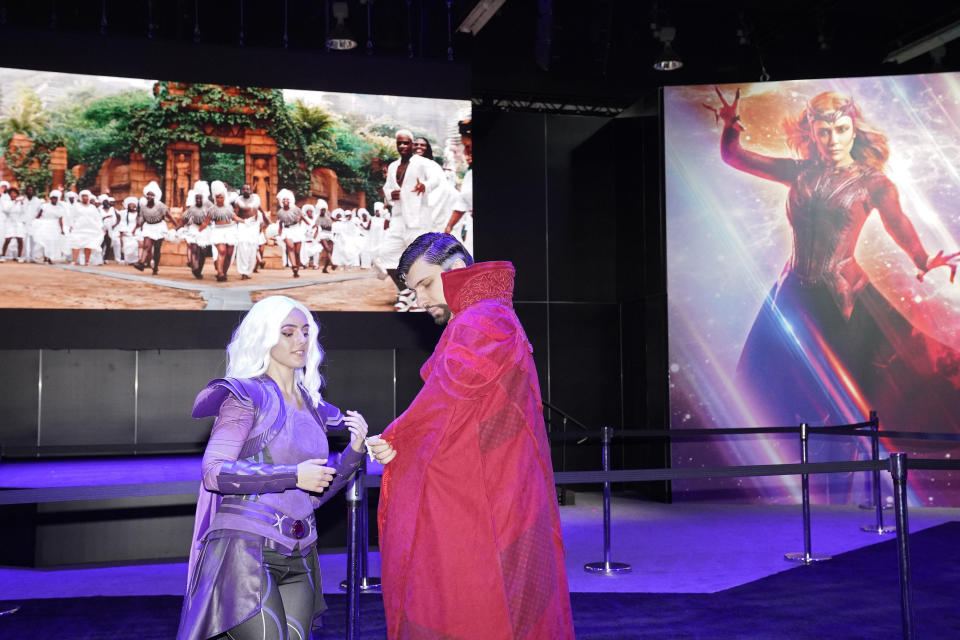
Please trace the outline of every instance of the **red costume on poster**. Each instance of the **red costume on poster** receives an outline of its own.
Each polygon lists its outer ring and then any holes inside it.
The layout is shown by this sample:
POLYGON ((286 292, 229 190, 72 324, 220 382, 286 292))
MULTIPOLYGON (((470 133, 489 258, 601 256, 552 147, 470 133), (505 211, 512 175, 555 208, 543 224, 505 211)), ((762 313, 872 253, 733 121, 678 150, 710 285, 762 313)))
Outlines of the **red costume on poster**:
POLYGON ((442 273, 445 297, 453 315, 430 359, 421 368, 424 387, 407 410, 382 433, 398 454, 385 468, 379 507, 383 591, 389 637, 394 640, 425 637, 494 640, 508 638, 572 639, 574 634, 553 473, 532 349, 512 308, 514 268, 509 262, 489 262, 442 273))

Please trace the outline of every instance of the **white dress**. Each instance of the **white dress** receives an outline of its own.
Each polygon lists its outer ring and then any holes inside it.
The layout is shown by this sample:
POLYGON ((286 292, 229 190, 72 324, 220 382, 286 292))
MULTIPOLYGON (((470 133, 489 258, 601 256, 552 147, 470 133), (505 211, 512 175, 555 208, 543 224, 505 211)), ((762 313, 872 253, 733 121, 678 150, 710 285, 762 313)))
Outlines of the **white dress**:
POLYGON ((237 270, 241 275, 250 275, 257 263, 257 250, 259 246, 259 241, 261 222, 261 215, 258 210, 256 215, 245 219, 243 223, 237 224, 236 260, 237 270))
POLYGON ((104 236, 104 231, 100 209, 96 206, 89 203, 85 205, 79 202, 72 207, 70 223, 69 245, 71 249, 87 249, 91 250, 100 249, 104 236))
POLYGON ((165 240, 167 237, 168 227, 165 217, 168 212, 166 205, 156 200, 153 207, 148 207, 143 199, 141 200, 140 217, 142 221, 141 230, 143 237, 155 240, 165 240))
POLYGON ((63 234, 61 228, 61 220, 67 210, 59 204, 54 204, 47 202, 41 206, 40 217, 33 222, 33 243, 34 257, 38 257, 41 251, 46 258, 56 260, 61 258, 63 234))

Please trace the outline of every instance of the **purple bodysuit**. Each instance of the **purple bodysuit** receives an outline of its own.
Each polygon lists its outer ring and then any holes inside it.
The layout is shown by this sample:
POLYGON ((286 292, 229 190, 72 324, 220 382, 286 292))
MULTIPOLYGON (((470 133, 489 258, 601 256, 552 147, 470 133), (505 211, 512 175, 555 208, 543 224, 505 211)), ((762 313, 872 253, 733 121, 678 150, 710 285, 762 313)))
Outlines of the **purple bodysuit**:
MULTIPOLYGON (((303 389, 304 406, 299 409, 284 401, 279 389, 268 376, 251 379, 216 379, 197 396, 193 417, 217 416, 202 462, 203 477, 188 570, 188 586, 177 639, 207 638, 220 634, 256 614, 261 606, 260 573, 264 546, 287 555, 304 555, 316 542, 314 510, 343 487, 364 456, 348 445, 342 454, 330 454, 326 435, 327 429, 343 429, 343 417, 339 409, 321 400, 314 408, 303 389), (319 496, 297 488, 297 464, 307 459, 325 459, 337 472, 331 485, 319 496)), ((322 597, 317 606, 322 609, 322 597)))

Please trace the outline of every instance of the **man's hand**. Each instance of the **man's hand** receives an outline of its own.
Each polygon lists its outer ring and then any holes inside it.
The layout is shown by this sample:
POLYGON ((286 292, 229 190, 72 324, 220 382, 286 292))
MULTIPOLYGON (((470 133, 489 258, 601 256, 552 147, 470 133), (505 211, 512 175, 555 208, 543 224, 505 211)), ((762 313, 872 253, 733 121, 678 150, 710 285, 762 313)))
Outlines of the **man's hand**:
POLYGON ((336 472, 334 468, 324 466, 328 459, 311 459, 302 462, 297 465, 297 487, 306 491, 321 493, 330 485, 336 472))
POLYGON ((372 436, 366 440, 367 448, 371 456, 378 462, 384 466, 394 459, 397 453, 390 443, 380 438, 380 436, 372 436))
POLYGON ((365 440, 368 430, 368 426, 363 417, 359 412, 348 410, 344 418, 344 422, 346 423, 351 434, 351 446, 356 452, 361 453, 364 451, 365 440))

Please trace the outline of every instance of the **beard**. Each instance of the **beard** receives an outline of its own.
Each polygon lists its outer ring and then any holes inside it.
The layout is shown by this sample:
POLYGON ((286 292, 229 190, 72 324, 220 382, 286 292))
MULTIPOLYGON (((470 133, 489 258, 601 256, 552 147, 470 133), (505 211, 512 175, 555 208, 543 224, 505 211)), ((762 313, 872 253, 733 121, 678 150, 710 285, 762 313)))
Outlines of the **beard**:
POLYGON ((452 313, 449 307, 445 304, 440 304, 436 305, 432 305, 428 310, 436 325, 446 325, 450 320, 452 316, 452 313), (431 312, 435 309, 439 309, 441 313, 437 315, 431 312))

